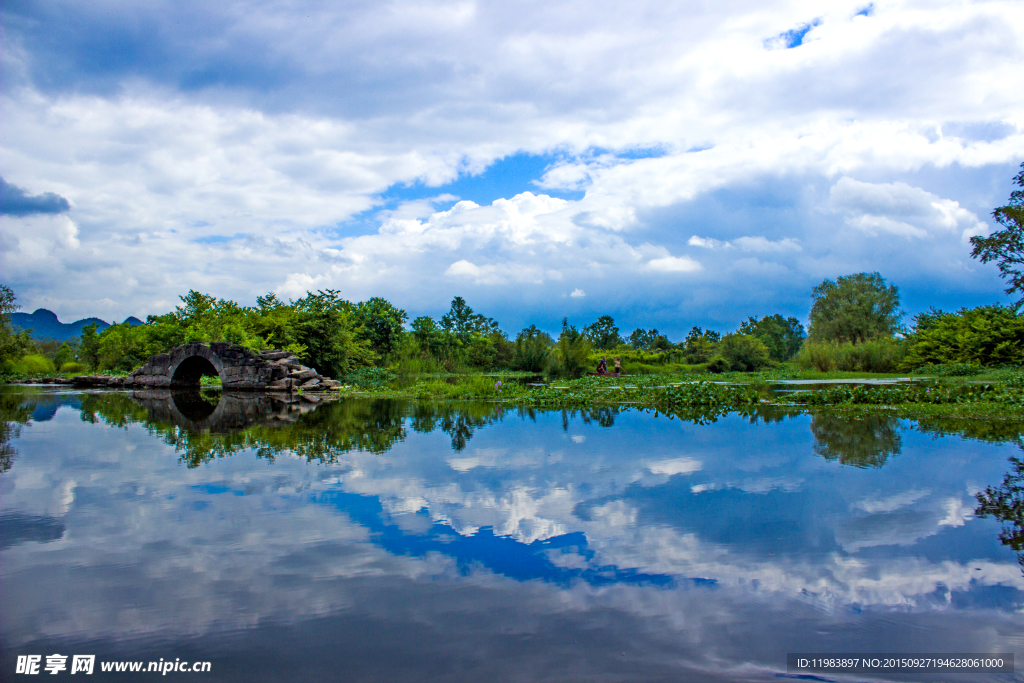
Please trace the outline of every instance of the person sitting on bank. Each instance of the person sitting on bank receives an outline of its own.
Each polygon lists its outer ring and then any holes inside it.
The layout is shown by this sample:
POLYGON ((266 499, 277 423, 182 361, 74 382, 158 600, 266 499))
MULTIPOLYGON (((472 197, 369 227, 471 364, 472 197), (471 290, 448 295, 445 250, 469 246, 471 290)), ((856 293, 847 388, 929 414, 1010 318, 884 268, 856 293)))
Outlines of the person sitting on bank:
POLYGON ((614 374, 617 376, 621 375, 622 371, 621 362, 621 358, 614 358, 614 374))

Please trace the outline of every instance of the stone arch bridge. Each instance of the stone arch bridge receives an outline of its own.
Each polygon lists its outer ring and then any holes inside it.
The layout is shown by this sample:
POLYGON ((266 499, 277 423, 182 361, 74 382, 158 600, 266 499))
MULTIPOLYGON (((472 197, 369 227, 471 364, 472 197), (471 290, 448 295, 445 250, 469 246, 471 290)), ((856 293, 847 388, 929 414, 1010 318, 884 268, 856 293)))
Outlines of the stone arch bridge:
POLYGON ((176 347, 170 353, 151 356, 144 366, 133 371, 122 383, 126 387, 169 388, 199 388, 202 376, 219 376, 224 390, 289 390, 300 388, 307 390, 325 390, 339 387, 341 383, 320 375, 316 370, 305 366, 289 352, 272 350, 255 353, 241 346, 228 343, 217 342, 213 343, 191 343, 176 347))

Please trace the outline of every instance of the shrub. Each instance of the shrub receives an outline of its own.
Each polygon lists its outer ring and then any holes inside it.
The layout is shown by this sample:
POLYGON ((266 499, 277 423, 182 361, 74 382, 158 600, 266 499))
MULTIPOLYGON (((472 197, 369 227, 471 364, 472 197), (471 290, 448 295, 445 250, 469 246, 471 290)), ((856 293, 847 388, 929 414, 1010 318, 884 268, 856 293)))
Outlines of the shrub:
POLYGON ((716 356, 709 361, 706 368, 708 372, 716 374, 729 371, 730 367, 730 362, 721 356, 716 356))
POLYGON ((919 367, 914 370, 914 374, 929 375, 943 377, 962 377, 973 376, 983 373, 983 368, 977 365, 960 363, 952 364, 927 364, 919 367))
POLYGON ((48 358, 39 354, 29 354, 12 363, 13 372, 25 374, 50 374, 55 372, 55 367, 52 361, 48 358))
POLYGON ((387 388, 389 384, 397 378, 396 374, 385 368, 368 367, 358 369, 345 374, 342 381, 364 388, 387 388))
POLYGON ((79 362, 71 361, 72 362, 67 362, 60 366, 60 373, 82 373, 87 372, 88 368, 85 364, 79 362))
POLYGON ((916 317, 906 361, 907 367, 917 367, 927 364, 939 365, 964 364, 987 366, 1024 364, 1024 316, 1007 306, 991 305, 949 313, 933 309, 916 317))
POLYGON ((769 349, 758 337, 737 333, 724 336, 719 344, 718 350, 721 358, 727 362, 730 370, 745 372, 757 371, 772 364, 769 349))
POLYGON ((881 338, 857 344, 849 342, 818 342, 806 341, 794 360, 801 368, 818 370, 822 372, 841 371, 886 373, 895 372, 902 366, 906 353, 906 344, 893 339, 881 338))

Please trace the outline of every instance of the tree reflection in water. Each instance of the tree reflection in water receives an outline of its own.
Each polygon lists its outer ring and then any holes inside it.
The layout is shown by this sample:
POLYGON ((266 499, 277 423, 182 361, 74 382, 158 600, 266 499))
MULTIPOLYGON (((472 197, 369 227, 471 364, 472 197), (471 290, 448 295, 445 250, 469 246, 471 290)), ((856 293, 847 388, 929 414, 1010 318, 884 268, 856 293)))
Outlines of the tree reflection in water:
POLYGON ((831 414, 814 414, 811 423, 811 430, 815 440, 814 451, 828 461, 837 461, 843 465, 865 468, 870 467, 878 468, 884 465, 890 455, 899 455, 902 443, 898 418, 882 414, 871 414, 851 416, 843 416, 831 414))
POLYGON ((0 397, 0 435, 0 473, 6 472, 11 468, 16 452, 10 441, 18 437, 22 426, 28 423, 31 411, 22 403, 22 397, 16 394, 2 393, 0 397))
POLYGON ((975 495, 979 504, 974 513, 981 518, 991 516, 1002 522, 1003 527, 998 539, 1018 553, 1018 561, 1024 573, 1024 462, 1018 457, 1010 457, 1011 471, 1005 475, 1001 486, 997 487, 990 486, 975 495))

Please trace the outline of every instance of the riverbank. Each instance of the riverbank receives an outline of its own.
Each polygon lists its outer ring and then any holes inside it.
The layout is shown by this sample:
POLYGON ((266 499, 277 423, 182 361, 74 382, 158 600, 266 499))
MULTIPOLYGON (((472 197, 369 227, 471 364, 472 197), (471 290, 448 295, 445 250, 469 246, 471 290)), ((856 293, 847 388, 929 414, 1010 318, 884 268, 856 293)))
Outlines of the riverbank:
MULTIPOLYGON (((643 375, 616 377, 586 376, 576 380, 530 381, 531 377, 500 373, 426 376, 411 378, 375 377, 373 382, 344 384, 328 393, 333 397, 399 398, 425 400, 496 402, 519 407, 542 409, 575 409, 606 406, 631 406, 654 410, 679 418, 702 420, 761 405, 772 405, 810 412, 827 411, 853 413, 882 412, 904 418, 942 418, 1024 420, 1024 373, 1018 370, 997 370, 986 373, 990 380, 967 377, 938 378, 856 373, 783 373, 778 370, 766 373, 643 375)), ((118 378, 103 376, 104 382, 92 382, 95 376, 84 378, 60 377, 26 378, 7 383, 41 382, 72 386, 84 379, 93 387, 119 388, 118 378)), ((305 392, 320 396, 324 392, 305 392)))

